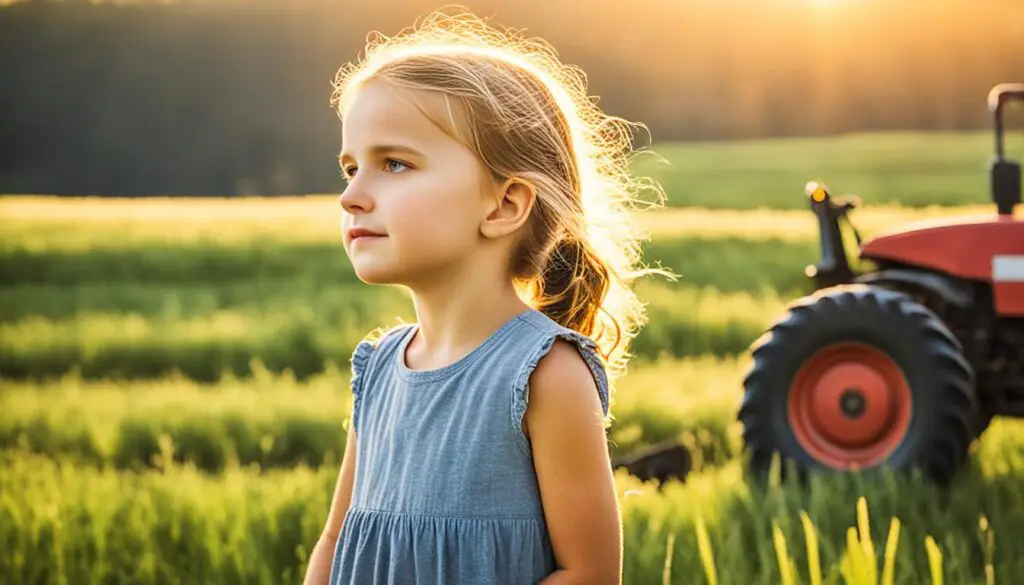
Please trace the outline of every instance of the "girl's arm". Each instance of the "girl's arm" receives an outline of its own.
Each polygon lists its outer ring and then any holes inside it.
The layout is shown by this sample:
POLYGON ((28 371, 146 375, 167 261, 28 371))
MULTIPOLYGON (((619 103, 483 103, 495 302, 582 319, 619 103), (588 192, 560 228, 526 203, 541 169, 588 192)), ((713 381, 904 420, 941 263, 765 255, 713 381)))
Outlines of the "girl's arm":
POLYGON ((337 542, 344 517, 349 507, 353 484, 356 454, 356 437, 354 429, 350 423, 344 454, 331 505, 324 528, 312 552, 303 585, 326 585, 329 581, 333 553, 337 542))
POLYGON ((545 515, 554 550, 558 570, 540 585, 599 584, 620 584, 622 553, 621 523, 597 386, 588 367, 574 345, 559 339, 531 375, 525 429, 531 441, 545 515))

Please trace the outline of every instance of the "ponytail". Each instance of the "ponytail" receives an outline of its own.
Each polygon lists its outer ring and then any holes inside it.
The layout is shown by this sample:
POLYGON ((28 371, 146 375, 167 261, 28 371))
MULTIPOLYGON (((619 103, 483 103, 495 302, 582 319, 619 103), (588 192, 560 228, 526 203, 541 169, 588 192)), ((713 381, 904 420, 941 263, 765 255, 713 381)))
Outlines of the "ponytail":
MULTIPOLYGON (((559 324, 585 335, 596 338, 598 333, 599 317, 605 297, 608 293, 611 284, 610 271, 586 241, 575 237, 565 236, 556 243, 542 272, 536 303, 539 310, 559 324)), ((618 337, 618 324, 612 320, 618 337)), ((610 348, 604 356, 607 360, 611 353, 610 348)))

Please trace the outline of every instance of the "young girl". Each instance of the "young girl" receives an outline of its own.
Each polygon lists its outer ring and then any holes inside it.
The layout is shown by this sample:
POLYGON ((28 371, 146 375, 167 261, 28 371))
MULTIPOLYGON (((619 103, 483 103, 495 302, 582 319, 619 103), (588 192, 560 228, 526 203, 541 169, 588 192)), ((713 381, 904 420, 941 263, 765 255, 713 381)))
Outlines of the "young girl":
POLYGON ((621 525, 605 433, 612 381, 624 371, 627 343, 642 324, 643 310, 629 283, 640 274, 638 237, 626 208, 638 183, 627 172, 631 130, 625 122, 603 114, 587 97, 582 73, 561 64, 546 44, 497 31, 472 16, 436 14, 397 37, 372 41, 362 62, 340 70, 332 100, 342 121, 341 168, 348 184, 340 198, 344 248, 359 278, 366 283, 400 285, 410 292, 418 319, 360 343, 352 354, 352 423, 332 506, 307 570, 306 584, 609 584, 621 582, 621 525))

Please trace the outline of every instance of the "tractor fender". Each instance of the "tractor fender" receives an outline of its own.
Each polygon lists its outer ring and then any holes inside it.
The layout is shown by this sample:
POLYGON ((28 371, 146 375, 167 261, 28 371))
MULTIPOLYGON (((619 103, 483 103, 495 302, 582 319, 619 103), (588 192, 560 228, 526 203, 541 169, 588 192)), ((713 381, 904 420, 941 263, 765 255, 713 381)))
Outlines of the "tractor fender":
POLYGON ((909 286, 923 290, 936 296, 949 304, 962 308, 969 308, 974 302, 972 289, 967 286, 965 282, 938 273, 899 268, 888 268, 858 276, 854 279, 856 283, 881 286, 894 285, 909 286))
POLYGON ((1005 216, 981 216, 977 217, 928 219, 910 224, 888 233, 882 233, 864 242, 859 251, 860 259, 880 262, 887 266, 912 267, 922 271, 939 273, 970 281, 992 281, 992 258, 999 256, 1024 254, 1024 221, 1005 216))

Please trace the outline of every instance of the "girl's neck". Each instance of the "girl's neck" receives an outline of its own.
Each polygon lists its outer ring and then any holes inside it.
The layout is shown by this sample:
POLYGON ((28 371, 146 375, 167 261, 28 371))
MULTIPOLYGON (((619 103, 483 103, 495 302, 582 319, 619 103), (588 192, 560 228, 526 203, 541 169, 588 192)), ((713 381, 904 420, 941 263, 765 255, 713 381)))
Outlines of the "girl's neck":
POLYGON ((440 283, 433 287, 418 287, 413 290, 413 301, 417 316, 418 330, 408 346, 405 358, 407 366, 412 369, 434 369, 453 363, 481 344, 503 324, 530 308, 518 296, 511 282, 476 278, 467 278, 440 283))

